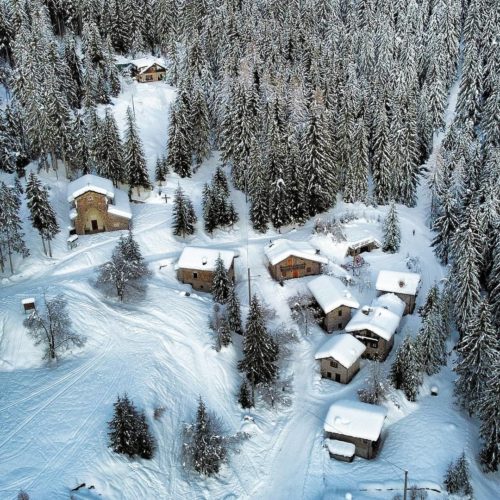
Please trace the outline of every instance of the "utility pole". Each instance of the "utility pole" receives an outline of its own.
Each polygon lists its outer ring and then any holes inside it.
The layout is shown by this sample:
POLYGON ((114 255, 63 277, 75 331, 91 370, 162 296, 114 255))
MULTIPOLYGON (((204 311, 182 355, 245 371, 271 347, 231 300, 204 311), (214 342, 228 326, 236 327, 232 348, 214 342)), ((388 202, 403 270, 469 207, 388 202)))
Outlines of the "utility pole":
POLYGON ((248 301, 250 307, 251 301, 251 280, 250 267, 247 267, 248 286, 248 301))
POLYGON ((404 470, 405 477, 404 478, 404 489, 403 500, 407 500, 407 490, 408 474, 408 470, 404 470))

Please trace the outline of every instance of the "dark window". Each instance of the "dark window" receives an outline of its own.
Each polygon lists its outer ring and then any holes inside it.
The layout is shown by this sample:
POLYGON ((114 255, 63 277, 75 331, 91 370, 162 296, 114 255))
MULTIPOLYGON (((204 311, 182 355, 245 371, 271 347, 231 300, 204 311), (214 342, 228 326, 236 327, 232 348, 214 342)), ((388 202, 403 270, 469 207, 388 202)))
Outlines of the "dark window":
POLYGON ((98 224, 97 220, 92 220, 91 223, 92 230, 94 231, 98 230, 98 224))
POLYGON ((151 75, 146 75, 146 81, 151 81, 153 80, 153 76, 151 75))
POLYGON ((203 289, 205 287, 202 285, 200 285, 200 288, 203 289))
POLYGON ((342 329, 342 323, 339 323, 338 325, 338 329, 342 329))
POLYGON ((335 380, 336 382, 340 382, 341 380, 340 374, 335 374, 335 380))
POLYGON ((198 273, 196 272, 191 273, 193 274, 193 278, 196 279, 198 278, 198 273))
POLYGON ((342 311, 340 308, 338 311, 338 316, 342 316, 342 311))
POLYGON ((335 361, 330 361, 330 366, 334 368, 337 368, 338 367, 338 363, 335 361))
POLYGON ((306 272, 311 272, 311 267, 307 267, 306 270, 306 272))

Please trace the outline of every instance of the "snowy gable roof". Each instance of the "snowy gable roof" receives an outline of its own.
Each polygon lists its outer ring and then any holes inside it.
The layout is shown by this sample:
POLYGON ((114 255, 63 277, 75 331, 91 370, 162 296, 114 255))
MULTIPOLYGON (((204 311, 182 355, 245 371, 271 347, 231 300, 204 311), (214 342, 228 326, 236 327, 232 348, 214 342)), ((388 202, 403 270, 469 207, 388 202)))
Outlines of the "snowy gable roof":
POLYGON ((159 66, 163 69, 165 69, 164 62, 158 59, 150 57, 143 57, 145 58, 134 59, 129 62, 138 69, 140 73, 144 73, 148 69, 155 64, 159 66))
POLYGON ((326 314, 341 306, 345 306, 353 308, 359 308, 359 302, 347 291, 342 283, 339 279, 325 275, 321 275, 308 283, 308 287, 314 297, 324 312, 326 314))
POLYGON ((398 296, 393 293, 385 293, 376 298, 372 302, 372 307, 382 307, 387 309, 402 318, 405 310, 406 305, 404 301, 399 298, 398 296))
POLYGON ((331 405, 325 420, 324 429, 327 432, 339 434, 356 438, 365 439, 376 442, 380 435, 387 412, 385 408, 379 406, 352 400, 340 400, 331 405))
POLYGON ((116 189, 114 193, 115 195, 113 204, 108 204, 108 212, 115 215, 129 219, 133 218, 128 197, 128 194, 121 190, 116 189))
POLYGON ((222 258, 226 269, 229 269, 235 257, 235 252, 230 250, 223 250, 198 247, 185 247, 182 252, 177 264, 177 268, 191 269, 209 271, 214 271, 215 269, 216 261, 219 256, 222 258))
POLYGON ((381 248, 382 245, 381 245, 380 241, 373 237, 367 237, 353 241, 348 242, 348 246, 349 248, 354 250, 363 247, 363 246, 372 244, 378 248, 381 248))
POLYGON ((320 348, 315 355, 316 360, 328 358, 332 358, 339 362, 347 369, 348 369, 356 362, 366 349, 366 346, 352 335, 348 334, 337 334, 328 339, 320 348))
POLYGON ((389 310, 383 307, 373 307, 365 306, 360 310, 358 310, 354 316, 345 327, 345 332, 355 332, 365 330, 371 331, 380 337, 388 341, 392 338, 399 324, 401 317, 389 310))
POLYGON ((383 270, 379 272, 376 283, 376 289, 380 291, 412 295, 416 295, 417 293, 420 281, 420 275, 416 273, 403 272, 383 270))
POLYGON ((316 253, 316 249, 306 242, 300 242, 282 239, 278 239, 266 246, 264 250, 267 257, 271 265, 275 265, 282 261, 288 257, 293 256, 310 260, 326 264, 329 260, 327 258, 316 253))
POLYGON ((114 198, 115 192, 114 186, 110 180, 97 176, 98 175, 87 174, 69 183, 67 192, 68 198, 68 202, 72 202, 76 198, 86 192, 91 191, 105 195, 110 198, 114 198))

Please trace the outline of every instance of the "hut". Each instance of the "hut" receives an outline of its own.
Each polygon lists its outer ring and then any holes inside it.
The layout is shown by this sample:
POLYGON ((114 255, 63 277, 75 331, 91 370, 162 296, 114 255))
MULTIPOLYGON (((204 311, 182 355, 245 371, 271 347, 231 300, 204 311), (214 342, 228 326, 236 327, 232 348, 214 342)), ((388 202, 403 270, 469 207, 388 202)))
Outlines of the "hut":
POLYGON ((360 304, 345 288, 343 284, 339 279, 325 275, 321 275, 308 283, 308 287, 314 298, 323 312, 322 327, 329 333, 335 330, 343 330, 351 318, 352 310, 359 308, 360 304))
POLYGON ((400 323, 400 317, 396 314, 384 307, 378 307, 365 306, 358 311, 346 326, 345 331, 353 335, 367 347, 363 357, 380 360, 384 360, 392 349, 394 341, 393 337, 400 323))
POLYGON ((368 252, 381 248, 381 243, 376 239, 372 237, 367 237, 369 238, 364 238, 359 240, 353 241, 348 243, 347 255, 354 257, 361 254, 361 253, 368 252))
POLYGON ((27 313, 36 309, 35 303, 35 299, 33 298, 26 298, 21 301, 23 308, 24 312, 27 313))
POLYGON ((275 280, 279 281, 313 275, 317 275, 321 273, 321 266, 328 263, 328 259, 319 254, 319 250, 314 249, 311 245, 305 242, 294 242, 283 239, 272 241, 265 249, 265 254, 267 258, 269 271, 271 275, 275 280))
POLYGON ((376 289, 380 294, 387 293, 393 293, 406 303, 404 314, 409 314, 413 313, 415 307, 416 299, 420 285, 420 275, 416 273, 403 272, 383 270, 379 272, 376 283, 376 289))
POLYGON ((360 457, 370 459, 375 457, 381 445, 381 434, 384 422, 387 412, 385 408, 374 405, 352 400, 339 400, 331 405, 327 414, 324 425, 325 438, 338 441, 345 443, 352 443, 355 447, 355 454, 360 457))
POLYGON ((234 280, 234 259, 236 255, 234 251, 226 250, 212 249, 200 247, 185 247, 180 256, 177 266, 177 278, 183 283, 190 284, 195 290, 209 292, 211 292, 213 276, 215 270, 217 258, 220 256, 231 280, 234 280))
POLYGON ((322 378, 327 378, 343 384, 348 384, 351 380, 360 369, 360 358, 366 349, 365 345, 353 336, 349 334, 338 334, 328 339, 322 346, 315 355, 315 359, 319 361, 321 374, 322 378))
POLYGON ((131 73, 139 83, 160 81, 165 79, 166 71, 163 61, 149 57, 137 59, 130 61, 131 73))
POLYGON ((71 204, 70 217, 73 224, 75 234, 80 235, 109 231, 129 229, 132 216, 128 196, 125 192, 115 188, 110 180, 95 175, 87 174, 68 184, 67 199, 71 204))

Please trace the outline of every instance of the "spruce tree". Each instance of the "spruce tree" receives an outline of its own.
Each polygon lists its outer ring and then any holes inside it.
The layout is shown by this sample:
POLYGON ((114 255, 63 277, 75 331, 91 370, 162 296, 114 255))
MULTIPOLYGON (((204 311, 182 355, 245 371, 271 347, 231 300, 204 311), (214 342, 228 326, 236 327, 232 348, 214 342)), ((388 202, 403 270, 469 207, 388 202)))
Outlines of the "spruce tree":
POLYGON ((155 181, 158 182, 159 186, 161 187, 163 182, 165 182, 167 177, 166 177, 168 172, 168 168, 166 164, 166 160, 163 156, 162 158, 157 158, 157 160, 155 170, 155 181))
POLYGON ((169 170, 175 172, 181 177, 190 177, 192 172, 191 167, 192 161, 191 126, 189 122, 189 108, 187 102, 187 96, 183 92, 171 109, 169 129, 167 157, 167 166, 169 170))
POLYGON ((369 160, 368 141, 366 133, 364 121, 360 118, 356 124, 353 135, 352 151, 348 163, 348 170, 346 174, 343 197, 345 202, 349 203, 358 202, 365 202, 368 191, 368 178, 369 160))
POLYGON ((230 289, 229 297, 227 304, 227 317, 228 327, 230 331, 241 335, 243 331, 241 319, 241 313, 240 302, 235 289, 234 284, 230 289))
POLYGON ((214 301, 220 304, 226 304, 230 296, 231 288, 231 282, 223 260, 219 255, 215 263, 215 267, 213 275, 211 291, 213 296, 214 301))
POLYGON ((444 479, 444 484, 447 492, 451 494, 460 494, 472 498, 473 492, 470 482, 470 475, 466 458, 464 452, 455 462, 450 464, 444 479))
POLYGON ((248 387, 248 383, 244 380, 241 385, 238 397, 238 401, 241 407, 244 409, 252 408, 253 404, 250 391, 248 387))
POLYGON ((383 250, 384 252, 395 253, 399 251, 401 238, 401 234, 399 224, 399 220, 395 204, 394 202, 391 202, 388 213, 384 221, 383 232, 384 233, 383 250))
POLYGON ((451 252, 451 241, 458 225, 456 214, 455 200, 449 190, 446 190, 441 197, 440 204, 440 213, 436 218, 433 224, 432 228, 437 234, 432 241, 431 246, 434 247, 434 251, 436 255, 444 265, 448 265, 450 250, 451 252))
POLYGON ((186 236, 194 234, 197 220, 191 200, 186 196, 180 186, 176 190, 174 197, 173 218, 172 225, 173 231, 176 236, 186 237, 186 236))
POLYGON ((110 108, 106 108, 105 117, 99 129, 99 140, 97 154, 98 162, 97 169, 97 173, 102 176, 111 180, 116 188, 119 182, 126 182, 126 177, 125 166, 123 161, 122 146, 116 122, 113 114, 110 108))
POLYGON ((421 380, 420 374, 419 357, 414 341, 408 336, 407 336, 397 351, 395 359, 391 367, 390 374, 390 379, 395 388, 403 390, 406 397, 409 401, 416 401, 421 380))

